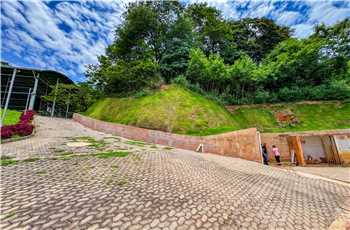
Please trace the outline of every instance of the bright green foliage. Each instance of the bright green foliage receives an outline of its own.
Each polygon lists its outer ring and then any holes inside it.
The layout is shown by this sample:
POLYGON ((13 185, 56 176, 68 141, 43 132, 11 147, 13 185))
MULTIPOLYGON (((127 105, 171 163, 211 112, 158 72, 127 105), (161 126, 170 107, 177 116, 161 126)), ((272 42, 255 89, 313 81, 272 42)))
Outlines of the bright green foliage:
POLYGON ((292 30, 287 27, 280 26, 275 23, 271 20, 266 18, 248 18, 238 21, 234 21, 230 22, 230 26, 232 33, 233 42, 237 45, 237 49, 247 54, 254 60, 258 62, 264 58, 277 44, 289 38, 292 30))
MULTIPOLYGON (((223 78, 227 73, 218 73, 224 69, 224 64, 231 64, 245 54, 254 60, 259 60, 264 56, 279 42, 289 37, 289 30, 279 26, 267 19, 253 19, 234 22, 223 19, 220 11, 204 3, 184 6, 177 1, 147 1, 143 2, 130 3, 123 17, 123 22, 117 28, 115 32, 115 39, 111 45, 107 47, 106 54, 98 57, 99 65, 89 65, 86 72, 89 82, 99 89, 110 95, 132 93, 143 88, 152 88, 160 85, 164 82, 170 82, 179 75, 185 74, 189 63, 189 54, 191 49, 200 48, 210 60, 206 75, 200 78, 210 77, 210 86, 206 87, 212 91, 216 86, 221 87, 223 78)), ((222 92, 223 88, 215 89, 215 91, 222 92)))
POLYGON ((138 98, 107 98, 99 101, 89 108, 85 114, 96 119, 147 128, 185 134, 186 133, 199 134, 210 129, 237 129, 239 126, 232 119, 229 113, 221 106, 197 94, 176 85, 170 85, 169 88, 154 92, 154 94, 138 98))
POLYGON ((97 158, 106 158, 121 157, 125 157, 130 154, 128 153, 130 152, 120 151, 111 151, 109 152, 105 152, 96 154, 97 158))
MULTIPOLYGON (((19 122, 20 118, 21 112, 14 110, 9 110, 9 108, 6 112, 6 116, 4 120, 2 125, 13 125, 19 122)), ((0 117, 2 117, 3 109, 0 109, 0 117)))
POLYGON ((148 88, 156 88, 161 80, 159 72, 159 66, 156 62, 149 60, 141 60, 139 61, 131 61, 129 62, 121 61, 115 65, 109 67, 103 71, 105 75, 109 77, 105 91, 108 94, 127 92, 134 91, 147 87, 148 88))
POLYGON ((176 21, 172 27, 167 35, 167 40, 165 43, 166 49, 160 61, 161 74, 168 83, 174 78, 179 75, 186 71, 189 59, 189 55, 190 49, 196 44, 195 37, 196 35, 192 32, 193 24, 191 18, 187 17, 181 16, 176 21))
POLYGON ((101 93, 94 89, 86 83, 80 83, 75 85, 69 84, 58 84, 58 87, 52 86, 53 90, 51 91, 49 95, 43 97, 43 99, 47 101, 52 102, 56 99, 56 104, 66 109, 70 112, 79 112, 84 111, 100 97, 101 93))
POLYGON ((349 18, 345 20, 338 23, 331 27, 327 27, 323 24, 316 26, 315 31, 311 38, 316 38, 325 40, 324 51, 327 54, 333 57, 342 58, 348 58, 350 55, 350 38, 349 34, 350 22, 349 18))

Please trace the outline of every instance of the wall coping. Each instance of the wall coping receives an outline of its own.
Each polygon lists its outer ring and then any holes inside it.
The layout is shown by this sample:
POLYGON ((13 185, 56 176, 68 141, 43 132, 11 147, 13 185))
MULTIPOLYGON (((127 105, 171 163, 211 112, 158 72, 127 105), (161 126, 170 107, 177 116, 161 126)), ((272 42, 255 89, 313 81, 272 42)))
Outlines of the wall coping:
POLYGON ((261 160, 261 156, 259 148, 259 142, 256 128, 252 128, 234 131, 215 135, 203 136, 193 136, 148 129, 138 127, 103 121, 99 120, 75 113, 73 116, 73 120, 85 126, 95 130, 123 137, 129 139, 143 141, 149 143, 164 145, 182 149, 196 151, 199 146, 202 146, 201 152, 205 152, 234 157, 238 157, 243 159, 260 162, 261 160))
POLYGON ((350 134, 350 129, 333 129, 329 130, 319 130, 301 131, 285 132, 267 133, 261 133, 261 135, 265 135, 288 136, 308 136, 327 135, 337 135, 350 134))
POLYGON ((155 132, 160 133, 167 135, 171 135, 175 136, 192 138, 209 139, 221 137, 229 136, 233 134, 241 133, 246 131, 248 132, 253 131, 257 132, 257 128, 250 128, 237 130, 223 133, 210 135, 202 136, 196 136, 192 135, 180 134, 162 131, 158 130, 148 129, 140 127, 111 122, 100 120, 83 115, 82 114, 74 113, 73 116, 73 120, 78 121, 74 118, 76 118, 79 116, 90 120, 95 121, 106 124, 115 125, 120 127, 127 128, 139 129, 139 130, 155 132))

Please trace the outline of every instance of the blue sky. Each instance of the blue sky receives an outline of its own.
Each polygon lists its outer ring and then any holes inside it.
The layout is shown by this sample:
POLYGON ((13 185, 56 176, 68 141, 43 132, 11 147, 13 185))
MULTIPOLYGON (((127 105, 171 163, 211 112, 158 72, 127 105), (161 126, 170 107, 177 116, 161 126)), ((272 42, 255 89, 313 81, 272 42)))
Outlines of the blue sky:
MULTIPOLYGON (((99 1, 17 1, 1 0, 1 59, 17 66, 31 67, 56 70, 64 73, 76 81, 83 81, 86 64, 93 64, 97 62, 97 56, 103 54, 106 46, 112 42, 115 27, 122 22, 121 15, 124 11, 128 1, 115 1, 109 0, 99 1)), ((206 1, 210 5, 222 10, 223 16, 227 18, 238 19, 248 17, 267 17, 275 20, 278 24, 291 26, 295 30, 294 37, 304 38, 312 33, 314 25, 321 23, 331 25, 350 16, 350 0, 344 1, 326 1, 312 0, 308 1, 296 0, 287 1, 269 0, 237 0, 231 1, 218 0, 214 1, 206 1)), ((184 4, 205 1, 183 0, 184 4)))

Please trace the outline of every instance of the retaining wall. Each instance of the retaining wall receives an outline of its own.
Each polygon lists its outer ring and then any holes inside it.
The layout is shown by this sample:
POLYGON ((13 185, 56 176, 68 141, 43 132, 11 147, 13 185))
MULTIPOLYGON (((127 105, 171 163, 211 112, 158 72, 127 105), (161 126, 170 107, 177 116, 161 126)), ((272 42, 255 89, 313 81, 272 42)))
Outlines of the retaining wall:
POLYGON ((98 120, 78 114, 74 114, 72 119, 85 126, 95 130, 123 137, 129 139, 138 140, 150 143, 160 144, 183 149, 192 150, 196 150, 200 143, 204 145, 204 152, 213 153, 227 156, 243 158, 244 159, 254 161, 261 162, 261 158, 259 150, 256 128, 247 129, 216 135, 202 137, 174 134, 161 131, 147 129, 131 126, 107 122, 98 120))

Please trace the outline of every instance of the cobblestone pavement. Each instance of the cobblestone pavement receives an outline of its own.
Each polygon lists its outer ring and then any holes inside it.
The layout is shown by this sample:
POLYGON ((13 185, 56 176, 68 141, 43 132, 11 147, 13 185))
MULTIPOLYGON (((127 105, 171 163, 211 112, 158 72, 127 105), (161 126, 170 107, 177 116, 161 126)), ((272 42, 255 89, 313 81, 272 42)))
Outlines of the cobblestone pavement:
POLYGON ((2 145, 3 154, 23 159, 31 157, 31 160, 20 161, 16 164, 1 167, 1 229, 14 229, 18 228, 37 229, 99 229, 103 228, 128 229, 327 229, 343 210, 345 202, 350 193, 350 187, 322 180, 308 178, 286 171, 239 159, 174 149, 134 142, 89 130, 72 121, 39 117, 35 119, 39 126, 36 136, 30 139, 2 145), (104 152, 110 150, 119 150, 131 152, 125 157, 98 158, 97 152, 104 152), (94 145, 81 147, 66 144, 79 144, 83 139, 94 145), (84 136, 91 136, 96 139, 88 139, 84 136))

